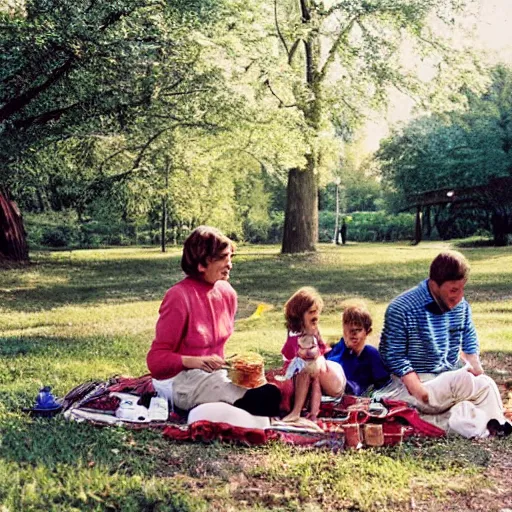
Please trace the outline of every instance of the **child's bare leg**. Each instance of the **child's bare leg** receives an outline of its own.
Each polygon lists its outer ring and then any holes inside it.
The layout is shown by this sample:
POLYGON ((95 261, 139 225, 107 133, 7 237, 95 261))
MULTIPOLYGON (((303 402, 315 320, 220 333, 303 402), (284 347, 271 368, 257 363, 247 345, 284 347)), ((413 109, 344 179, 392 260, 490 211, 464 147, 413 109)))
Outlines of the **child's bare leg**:
POLYGON ((294 403, 292 411, 287 415, 283 419, 283 421, 295 421, 299 419, 303 407, 307 397, 311 380, 310 375, 303 371, 296 375, 295 380, 294 403))
POLYGON ((319 378, 317 376, 312 378, 311 385, 310 410, 310 411, 307 417, 312 421, 316 421, 320 410, 320 405, 321 401, 322 391, 319 378))
POLYGON ((326 361, 326 371, 319 373, 319 380, 322 392, 326 395, 334 397, 342 395, 346 386, 346 379, 342 366, 333 361, 326 361))

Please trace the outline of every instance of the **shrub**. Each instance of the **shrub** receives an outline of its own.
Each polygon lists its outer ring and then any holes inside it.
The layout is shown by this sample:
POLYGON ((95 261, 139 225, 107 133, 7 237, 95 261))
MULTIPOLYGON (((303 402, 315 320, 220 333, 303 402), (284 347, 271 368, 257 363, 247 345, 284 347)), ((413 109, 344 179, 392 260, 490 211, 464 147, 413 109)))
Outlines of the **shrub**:
POLYGON ((70 245, 70 233, 69 229, 63 226, 57 226, 55 227, 49 227, 44 229, 42 233, 41 240, 41 244, 46 246, 53 247, 65 247, 70 245))
POLYGON ((251 243, 265 243, 268 239, 269 230, 270 226, 270 219, 246 219, 243 225, 244 236, 245 240, 251 243))
POLYGON ((270 213, 270 225, 267 239, 267 243, 281 243, 282 239, 284 227, 284 212, 280 211, 275 211, 270 213))
POLYGON ((27 233, 27 240, 31 248, 35 248, 43 246, 59 248, 68 246, 78 242, 80 238, 79 229, 76 216, 73 212, 66 211, 60 212, 49 212, 38 214, 24 214, 24 223, 27 233))
MULTIPOLYGON (((390 241, 407 240, 412 238, 414 234, 415 217, 414 214, 403 213, 396 215, 388 214, 382 210, 375 212, 354 212, 349 215, 340 215, 339 220, 340 225, 344 216, 347 221, 347 240, 361 242, 390 241)), ((333 240, 335 227, 335 213, 323 211, 319 215, 319 238, 321 242, 329 242, 333 240)))
POLYGON ((132 244, 133 242, 131 238, 123 234, 118 232, 113 234, 109 237, 109 243, 110 245, 119 246, 128 246, 132 244))

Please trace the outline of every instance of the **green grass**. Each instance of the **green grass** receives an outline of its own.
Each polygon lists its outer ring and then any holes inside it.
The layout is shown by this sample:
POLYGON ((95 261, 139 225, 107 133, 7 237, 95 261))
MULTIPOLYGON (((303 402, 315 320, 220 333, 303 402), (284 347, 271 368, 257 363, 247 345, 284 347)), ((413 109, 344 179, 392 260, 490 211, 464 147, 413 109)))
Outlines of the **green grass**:
MULTIPOLYGON (((21 409, 31 405, 41 385, 50 385, 58 397, 88 379, 105 379, 116 374, 141 375, 147 372, 144 358, 150 346, 161 300, 167 288, 181 278, 178 248, 161 255, 156 249, 128 248, 120 249, 34 253, 29 267, 0 269, 0 511, 39 510, 237 510, 409 510, 412 502, 442 507, 454 499, 467 500, 479 489, 488 490, 490 497, 497 487, 486 471, 492 463, 496 443, 502 457, 511 457, 510 441, 473 442, 459 439, 411 441, 395 448, 338 453, 299 450, 275 443, 257 449, 217 444, 177 444, 164 439, 159 432, 135 431, 119 428, 97 428, 85 424, 67 423, 60 417, 49 420, 29 418, 21 409)), ((280 256, 278 246, 239 247, 231 281, 240 296, 236 332, 227 344, 227 353, 251 350, 264 354, 267 367, 280 366, 280 350, 285 338, 282 309, 285 301, 300 286, 313 285, 322 293, 326 306, 320 323, 326 340, 335 342, 341 335, 340 309, 343 301, 354 297, 365 298, 374 317, 374 332, 369 342, 377 346, 385 307, 393 297, 426 277, 430 261, 447 243, 423 243, 416 247, 396 244, 350 244, 346 246, 321 245, 317 253, 297 256, 280 256), (262 301, 270 307, 259 319, 249 318, 262 301)), ((512 248, 462 248, 473 266, 466 294, 471 303, 485 361, 491 375, 504 382, 512 379, 512 248)), ((495 510, 490 499, 487 510, 495 510)))

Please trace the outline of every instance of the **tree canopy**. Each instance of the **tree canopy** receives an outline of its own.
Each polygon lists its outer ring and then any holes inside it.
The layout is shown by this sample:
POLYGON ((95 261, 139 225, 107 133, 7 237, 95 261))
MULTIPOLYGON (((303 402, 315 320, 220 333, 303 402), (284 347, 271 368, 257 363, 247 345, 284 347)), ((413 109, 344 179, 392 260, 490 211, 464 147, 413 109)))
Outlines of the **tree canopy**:
MULTIPOLYGON (((411 204, 412 198, 427 192, 446 189, 485 186, 495 178, 512 176, 512 134, 511 119, 512 97, 512 70, 503 66, 498 66, 491 70, 489 83, 482 95, 466 91, 467 107, 464 111, 457 110, 424 116, 396 129, 387 140, 382 142, 377 157, 381 165, 383 179, 398 195, 399 207, 404 208, 411 204)), ((497 217, 508 219, 512 212, 512 204, 504 197, 483 197, 480 192, 481 199, 478 203, 478 208, 486 210, 497 222, 497 217)))
POLYGON ((301 122, 294 131, 298 139, 305 142, 304 164, 288 168, 287 205, 282 250, 287 253, 314 250, 318 235, 318 186, 322 172, 331 172, 338 167, 339 136, 356 127, 370 109, 381 108, 385 105, 390 86, 404 90, 420 92, 420 83, 413 71, 404 66, 402 60, 403 50, 407 47, 410 53, 434 53, 441 59, 447 56, 447 48, 431 28, 430 22, 433 15, 450 25, 464 6, 464 2, 454 2, 414 0, 394 1, 341 0, 327 3, 314 0, 262 2, 259 36, 251 39, 252 49, 247 65, 259 70, 258 77, 261 91, 273 98, 277 107, 300 114, 301 122), (254 48, 260 41, 267 46, 268 50, 256 52, 254 48))
POLYGON ((375 180, 368 180, 368 192, 355 185, 357 169, 340 156, 369 110, 383 107, 390 87, 419 93, 422 84, 402 60, 404 50, 421 55, 446 56, 448 49, 435 34, 430 22, 433 13, 450 25, 465 2, 432 0, 340 0, 326 3, 315 0, 259 0, 249 5, 238 0, 207 1, 123 0, 115 1, 27 0, 17 11, 0 13, 0 179, 14 198, 35 209, 73 208, 80 218, 103 202, 125 218, 143 215, 168 219, 175 224, 211 221, 236 236, 243 236, 244 225, 262 231, 262 219, 279 200, 271 200, 269 193, 287 183, 283 252, 314 250, 318 235, 318 190, 336 175, 353 194, 362 192, 357 204, 366 205, 375 193, 375 180))

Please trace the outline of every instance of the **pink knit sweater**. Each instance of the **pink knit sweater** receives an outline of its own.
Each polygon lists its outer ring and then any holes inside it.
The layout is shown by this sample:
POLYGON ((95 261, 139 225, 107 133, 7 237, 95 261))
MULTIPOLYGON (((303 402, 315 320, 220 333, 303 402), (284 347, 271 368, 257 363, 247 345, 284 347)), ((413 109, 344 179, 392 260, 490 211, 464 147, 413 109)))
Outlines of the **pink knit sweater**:
POLYGON ((217 355, 224 358, 224 346, 234 329, 234 320, 237 307, 237 294, 227 281, 217 281, 214 285, 187 276, 168 290, 160 307, 158 320, 156 326, 156 335, 147 356, 147 364, 152 377, 160 380, 172 377, 185 369, 182 362, 182 355, 194 356, 217 355))

